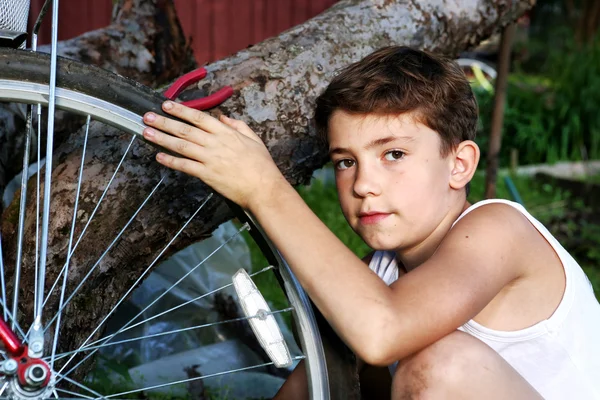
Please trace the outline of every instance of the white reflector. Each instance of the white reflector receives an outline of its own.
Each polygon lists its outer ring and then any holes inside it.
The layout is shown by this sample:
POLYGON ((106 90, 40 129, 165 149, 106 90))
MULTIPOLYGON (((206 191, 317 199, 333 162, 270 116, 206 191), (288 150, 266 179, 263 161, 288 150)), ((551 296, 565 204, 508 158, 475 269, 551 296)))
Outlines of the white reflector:
POLYGON ((250 324, 258 340, 265 351, 276 367, 280 368, 292 366, 292 359, 287 345, 284 339, 281 331, 267 303, 248 274, 244 269, 241 269, 233 275, 233 284, 237 293, 242 309, 250 324))

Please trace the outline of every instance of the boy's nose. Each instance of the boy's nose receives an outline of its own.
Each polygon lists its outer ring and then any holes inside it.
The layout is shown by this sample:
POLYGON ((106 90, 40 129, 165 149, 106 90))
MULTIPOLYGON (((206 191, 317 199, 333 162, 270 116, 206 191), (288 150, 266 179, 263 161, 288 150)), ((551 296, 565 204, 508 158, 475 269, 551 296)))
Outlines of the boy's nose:
POLYGON ((381 187, 377 179, 376 174, 372 171, 365 169, 358 168, 356 176, 353 187, 353 191, 357 197, 377 196, 377 195, 381 194, 381 187))

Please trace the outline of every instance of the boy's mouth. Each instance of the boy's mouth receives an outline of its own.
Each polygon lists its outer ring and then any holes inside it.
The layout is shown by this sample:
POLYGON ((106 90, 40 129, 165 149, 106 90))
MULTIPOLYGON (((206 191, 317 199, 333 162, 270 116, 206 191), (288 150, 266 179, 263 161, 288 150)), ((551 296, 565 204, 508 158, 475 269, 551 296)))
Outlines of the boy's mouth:
POLYGON ((383 212, 374 211, 372 212, 363 212, 359 213, 359 220, 361 224, 366 225, 375 224, 381 221, 386 218, 392 214, 383 212))

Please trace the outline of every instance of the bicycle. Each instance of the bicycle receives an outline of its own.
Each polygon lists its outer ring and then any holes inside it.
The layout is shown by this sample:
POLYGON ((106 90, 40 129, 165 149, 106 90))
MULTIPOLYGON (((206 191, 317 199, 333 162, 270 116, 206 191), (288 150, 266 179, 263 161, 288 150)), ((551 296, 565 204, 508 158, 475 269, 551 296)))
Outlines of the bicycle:
MULTIPOLYGON (((269 367, 277 362, 271 361, 254 366, 199 376, 194 366, 188 372, 189 379, 101 394, 85 382, 69 377, 78 368, 88 369, 90 357, 102 347, 116 343, 113 338, 140 323, 134 321, 160 299, 161 295, 114 333, 98 338, 108 319, 176 241, 194 221, 199 212, 219 213, 223 204, 215 202, 210 191, 196 184, 186 187, 196 202, 193 211, 185 212, 185 219, 172 209, 179 206, 168 203, 177 197, 166 191, 167 200, 154 202, 155 196, 165 185, 181 178, 159 170, 151 193, 142 195, 135 190, 136 168, 151 168, 152 154, 156 151, 142 140, 142 115, 149 110, 160 112, 165 97, 137 83, 92 66, 56 57, 56 39, 58 0, 52 1, 52 54, 36 53, 36 27, 32 37, 32 51, 17 48, 25 39, 23 27, 27 18, 28 0, 12 0, 0 7, 0 15, 8 16, 0 34, 0 103, 27 104, 27 124, 20 200, 4 211, 1 228, 15 228, 18 243, 7 246, 6 231, 0 233, 0 281, 3 311, 0 321, 0 339, 5 346, 0 376, 0 396, 16 399, 34 399, 57 398, 67 395, 82 398, 117 398, 148 392, 168 385, 187 384, 223 374, 269 367), (151 261, 145 269, 128 270, 123 279, 133 283, 110 310, 100 309, 99 326, 82 334, 78 349, 66 350, 63 344, 80 338, 61 338, 61 329, 69 318, 77 319, 77 311, 92 312, 76 294, 85 285, 102 285, 101 268, 120 268, 110 263, 112 253, 126 239, 135 243, 136 232, 131 233, 131 226, 140 228, 145 223, 161 227, 156 237, 176 232, 165 246, 132 250, 125 245, 125 251, 139 251, 136 257, 151 261), (53 154, 54 113, 56 109, 84 117, 83 125, 66 150, 53 154), (115 239, 109 243, 96 262, 89 262, 96 247, 94 240, 85 242, 87 229, 97 235, 101 230, 92 223, 96 215, 103 215, 118 227, 115 239), (102 151, 89 155, 96 142, 107 142, 112 146, 102 154, 116 167, 106 172, 107 184, 101 188, 97 182, 86 182, 84 172, 88 168, 101 168, 95 159, 102 151), (133 216, 111 218, 111 207, 102 201, 123 194, 114 188, 118 185, 127 185, 133 216), (146 204, 162 208, 171 218, 160 224, 140 218, 146 204), (58 223, 55 208, 73 202, 73 210, 58 223), (106 124, 103 137, 89 137, 90 127, 106 124), (30 179, 27 172, 32 163, 29 154, 34 146, 38 148, 33 175, 30 179), (62 170, 53 169, 54 157, 71 157, 62 170), (42 153, 43 119, 47 119, 45 168, 42 153), (63 195, 68 185, 76 187, 76 198, 67 199, 63 195), (74 272, 83 275, 80 266, 87 263, 93 266, 82 276, 72 277, 74 272), (33 280, 32 288, 22 286, 25 280, 33 280), (56 313, 49 313, 51 304, 55 306, 56 313), (52 287, 46 277, 56 279, 52 287), (124 148, 123 154, 117 154, 116 148, 124 148), (80 214, 86 221, 76 221, 80 214)), ((241 223, 240 232, 247 230, 269 263, 259 273, 272 272, 287 296, 290 307, 266 312, 263 304, 248 315, 221 322, 230 324, 242 321, 274 323, 273 314, 291 311, 303 353, 292 360, 304 359, 312 399, 344 398, 344 393, 331 393, 324 351, 309 300, 284 261, 251 217, 234 204, 227 204, 241 223)), ((215 293, 221 287, 195 298, 192 303, 215 293)), ((240 272, 242 283, 252 290, 250 281, 240 272)), ((52 0, 47 0, 36 25, 49 7, 52 0)), ((254 301, 261 302, 262 297, 253 292, 254 301)), ((102 299, 93 298, 92 303, 101 305, 102 299)), ((101 298, 104 294, 103 290, 95 288, 101 298)), ((181 331, 170 331, 159 334, 176 334, 181 331)), ((177 286, 186 275, 170 288, 177 286)))

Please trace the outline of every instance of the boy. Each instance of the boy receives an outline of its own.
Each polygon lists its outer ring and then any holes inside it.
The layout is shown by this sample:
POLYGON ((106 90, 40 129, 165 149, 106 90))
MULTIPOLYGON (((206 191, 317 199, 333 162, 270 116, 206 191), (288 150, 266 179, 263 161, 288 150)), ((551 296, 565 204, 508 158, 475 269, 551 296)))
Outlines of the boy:
MULTIPOLYGON (((327 136, 342 211, 351 226, 375 252, 361 261, 336 238, 308 208, 278 170, 261 140, 242 122, 223 117, 219 120, 171 102, 165 103, 165 111, 196 126, 190 126, 152 114, 145 115, 145 123, 158 129, 146 128, 144 137, 187 158, 158 154, 156 160, 167 166, 199 177, 217 191, 251 211, 284 256, 313 301, 340 336, 366 365, 383 366, 393 365, 392 398, 523 399, 535 398, 588 399, 600 397, 600 307, 582 270, 541 224, 515 203, 498 200, 470 204, 465 198, 479 159, 479 149, 473 141, 477 122, 477 105, 465 76, 453 61, 401 46, 380 49, 336 76, 318 100, 315 118, 319 130, 327 136)), ((281 390, 280 398, 302 398, 302 371, 298 368, 281 390)))

